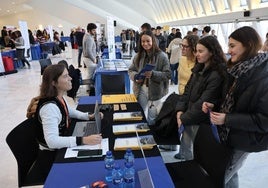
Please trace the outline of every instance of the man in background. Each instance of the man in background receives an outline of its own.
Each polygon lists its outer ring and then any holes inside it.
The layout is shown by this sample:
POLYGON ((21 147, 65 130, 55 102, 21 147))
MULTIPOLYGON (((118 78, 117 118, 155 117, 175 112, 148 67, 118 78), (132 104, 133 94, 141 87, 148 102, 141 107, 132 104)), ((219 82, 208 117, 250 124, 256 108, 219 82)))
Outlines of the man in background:
POLYGON ((92 23, 89 23, 87 26, 87 34, 86 32, 83 38, 83 41, 82 45, 83 51, 84 65, 85 63, 89 70, 89 78, 92 82, 94 79, 94 73, 96 69, 97 65, 97 61, 96 57, 97 55, 96 48, 96 44, 94 38, 96 34, 96 28, 97 28, 96 24, 92 23))

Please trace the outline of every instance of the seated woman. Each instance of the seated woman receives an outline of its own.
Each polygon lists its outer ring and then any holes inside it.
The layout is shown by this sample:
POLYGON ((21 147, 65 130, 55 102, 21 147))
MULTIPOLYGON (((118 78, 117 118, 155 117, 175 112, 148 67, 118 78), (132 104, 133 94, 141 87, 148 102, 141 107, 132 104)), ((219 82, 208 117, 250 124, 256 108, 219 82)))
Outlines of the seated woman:
POLYGON ((61 64, 51 65, 46 68, 43 74, 42 83, 40 89, 40 94, 38 98, 38 102, 36 110, 34 117, 36 122, 37 132, 37 138, 39 145, 40 151, 37 160, 38 167, 43 177, 47 176, 50 170, 51 166, 54 161, 56 150, 61 148, 70 147, 86 144, 91 145, 101 144, 102 136, 98 134, 82 137, 68 136, 68 129, 70 122, 70 118, 75 118, 83 120, 89 120, 94 118, 94 114, 90 114, 78 111, 69 107, 64 98, 65 93, 72 88, 71 80, 73 79, 69 75, 67 70, 65 66, 61 64))

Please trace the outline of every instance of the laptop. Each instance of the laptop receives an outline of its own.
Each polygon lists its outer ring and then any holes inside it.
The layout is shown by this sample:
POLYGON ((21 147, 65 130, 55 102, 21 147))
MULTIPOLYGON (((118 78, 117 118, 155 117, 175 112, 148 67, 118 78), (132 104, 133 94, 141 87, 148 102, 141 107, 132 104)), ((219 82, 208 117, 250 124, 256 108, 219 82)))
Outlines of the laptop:
POLYGON ((99 109, 98 101, 96 100, 94 112, 95 117, 95 121, 84 121, 76 122, 76 124, 72 135, 75 136, 79 136, 81 137, 90 135, 95 134, 99 134, 101 131, 101 119, 99 109))

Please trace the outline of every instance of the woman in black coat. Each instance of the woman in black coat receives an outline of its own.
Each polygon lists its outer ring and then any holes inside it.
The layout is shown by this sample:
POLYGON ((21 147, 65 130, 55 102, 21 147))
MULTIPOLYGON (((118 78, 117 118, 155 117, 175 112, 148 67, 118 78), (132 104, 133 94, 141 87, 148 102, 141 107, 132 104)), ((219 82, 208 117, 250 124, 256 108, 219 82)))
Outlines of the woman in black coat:
POLYGON ((196 64, 192 70, 192 75, 185 88, 185 91, 178 102, 176 106, 177 118, 178 127, 184 126, 184 131, 182 135, 181 141, 180 150, 179 154, 176 154, 175 158, 179 158, 187 160, 191 160, 193 157, 193 141, 199 125, 205 123, 209 123, 209 119, 207 115, 202 112, 202 105, 204 101, 209 101, 215 104, 219 104, 222 99, 223 87, 225 81, 226 75, 226 58, 220 45, 216 38, 211 36, 207 36, 199 40, 196 46, 195 54, 196 58, 196 64))
MULTIPOLYGON (((229 48, 228 52, 232 56, 228 62, 228 71, 230 79, 226 96, 221 107, 220 112, 212 111, 210 114, 211 122, 218 126, 218 131, 220 136, 221 142, 225 143, 233 149, 233 155, 231 163, 226 172, 226 187, 238 187, 238 179, 237 172, 247 157, 250 152, 256 152, 266 150, 268 149, 268 82, 268 53, 258 53, 262 46, 262 42, 258 33, 252 27, 245 26, 234 31, 229 37, 229 48)), ((204 112, 208 112, 208 109, 213 109, 213 104, 205 102, 202 107, 204 112)))

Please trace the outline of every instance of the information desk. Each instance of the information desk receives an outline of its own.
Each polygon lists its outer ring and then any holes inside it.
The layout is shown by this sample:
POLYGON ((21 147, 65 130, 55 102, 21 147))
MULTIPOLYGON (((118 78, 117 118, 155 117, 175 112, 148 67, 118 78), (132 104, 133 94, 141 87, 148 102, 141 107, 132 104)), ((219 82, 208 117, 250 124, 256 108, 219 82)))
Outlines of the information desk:
MULTIPOLYGON (((124 69, 112 68, 106 69, 104 66, 104 64, 108 61, 121 61, 125 62, 122 60, 102 60, 98 65, 98 66, 95 73, 95 94, 96 96, 101 95, 102 88, 102 84, 101 75, 124 75, 125 81, 125 93, 130 93, 130 81, 128 73, 128 71, 127 67, 124 69)), ((114 80, 111 80, 111 84, 117 84, 112 81, 114 80)))
MULTIPOLYGON (((46 180, 44 187, 48 188, 53 187, 79 187, 90 184, 93 182, 101 180, 105 181, 104 155, 103 157, 82 159, 72 158, 64 159, 64 156, 66 149, 60 149, 58 153, 54 163, 46 180)), ((149 150, 145 150, 144 152, 153 183, 156 188, 168 187, 170 188, 174 187, 173 183, 162 159, 159 151, 156 145, 153 149, 149 150)), ((109 148, 113 153, 115 157, 116 162, 123 167, 123 161, 122 161, 125 151, 113 151, 114 141, 116 136, 112 133, 113 117, 113 109, 109 109, 111 110, 102 111, 104 115, 104 119, 102 121, 102 134, 103 138, 109 138, 109 148)), ((146 166, 140 150, 134 151, 133 152, 135 156, 135 167, 136 171, 144 170, 146 166)), ((127 111, 134 111, 141 110, 141 106, 137 103, 127 103, 127 111)), ((94 108, 93 104, 89 105, 78 105, 78 109, 82 111, 92 112, 94 108)), ((139 179, 136 172, 136 181, 135 183, 136 187, 140 187, 139 179)), ((136 134, 125 134, 116 137, 132 137, 136 134)), ((72 120, 70 133, 71 133, 75 123, 75 120, 72 120)), ((139 122, 143 122, 146 120, 144 119, 139 122)), ((118 121, 117 124, 121 124, 118 121)), ((128 123, 126 122, 120 122, 123 123, 128 123)))

